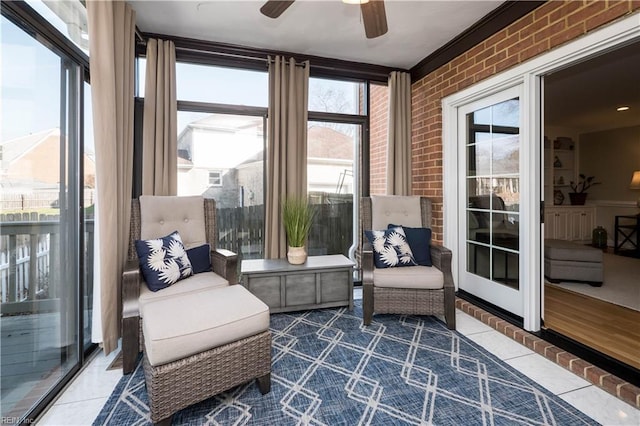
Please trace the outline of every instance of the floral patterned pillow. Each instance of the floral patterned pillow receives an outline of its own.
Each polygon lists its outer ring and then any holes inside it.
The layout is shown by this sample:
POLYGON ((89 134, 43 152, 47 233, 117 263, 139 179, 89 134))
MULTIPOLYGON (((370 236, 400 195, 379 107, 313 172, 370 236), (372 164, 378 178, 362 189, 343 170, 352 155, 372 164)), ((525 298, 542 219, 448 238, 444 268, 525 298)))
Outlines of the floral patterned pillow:
POLYGON ((396 227, 385 230, 377 231, 366 230, 365 234, 373 246, 374 257, 374 261, 376 268, 385 268, 399 266, 416 266, 417 264, 414 258, 402 227, 396 227))
POLYGON ((180 280, 193 275, 192 266, 187 255, 185 248, 178 232, 175 231, 169 235, 161 238, 148 240, 136 240, 135 245, 143 275, 149 289, 154 292, 162 289, 174 284, 180 280))

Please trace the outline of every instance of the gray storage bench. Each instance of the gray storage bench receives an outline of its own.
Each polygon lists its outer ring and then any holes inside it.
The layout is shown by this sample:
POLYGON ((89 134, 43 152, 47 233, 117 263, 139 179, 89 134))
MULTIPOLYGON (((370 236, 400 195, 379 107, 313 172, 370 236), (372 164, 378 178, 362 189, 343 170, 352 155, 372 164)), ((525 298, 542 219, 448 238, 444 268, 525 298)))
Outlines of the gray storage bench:
POLYGON ((603 252, 599 249, 570 241, 551 239, 545 239, 544 248, 544 273, 545 277, 549 282, 556 283, 564 281, 569 282, 580 282, 587 283, 593 286, 601 286, 603 281, 603 252))

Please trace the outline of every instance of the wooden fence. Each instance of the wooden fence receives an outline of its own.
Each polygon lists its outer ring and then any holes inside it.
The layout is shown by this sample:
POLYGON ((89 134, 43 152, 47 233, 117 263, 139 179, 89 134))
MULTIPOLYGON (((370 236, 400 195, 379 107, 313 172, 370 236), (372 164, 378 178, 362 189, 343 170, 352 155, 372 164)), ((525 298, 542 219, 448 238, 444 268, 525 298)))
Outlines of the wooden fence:
MULTIPOLYGON (((219 247, 236 252, 242 258, 247 259, 264 258, 264 205, 255 206, 217 209, 217 219, 219 239, 219 247)), ((349 198, 349 201, 330 202, 326 200, 321 204, 315 204, 317 212, 308 241, 308 251, 310 255, 341 254, 348 256, 348 250, 352 243, 353 237, 353 204, 349 198)))

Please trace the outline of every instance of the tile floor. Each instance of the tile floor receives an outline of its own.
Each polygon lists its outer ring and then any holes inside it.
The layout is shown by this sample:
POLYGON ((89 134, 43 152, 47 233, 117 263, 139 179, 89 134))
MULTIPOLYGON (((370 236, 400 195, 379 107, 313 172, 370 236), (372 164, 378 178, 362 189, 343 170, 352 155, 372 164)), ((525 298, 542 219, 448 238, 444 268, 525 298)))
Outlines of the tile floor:
MULTIPOLYGON (((577 408, 596 421, 604 425, 640 425, 640 411, 610 394, 507 337, 485 324, 460 310, 456 310, 457 331, 469 338, 510 365, 577 408)), ((115 354, 105 356, 100 352, 67 388, 48 411, 36 423, 42 425, 90 425, 95 418, 122 376, 120 370, 105 371, 115 354)), ((355 298, 361 298, 361 289, 356 289, 355 298)))

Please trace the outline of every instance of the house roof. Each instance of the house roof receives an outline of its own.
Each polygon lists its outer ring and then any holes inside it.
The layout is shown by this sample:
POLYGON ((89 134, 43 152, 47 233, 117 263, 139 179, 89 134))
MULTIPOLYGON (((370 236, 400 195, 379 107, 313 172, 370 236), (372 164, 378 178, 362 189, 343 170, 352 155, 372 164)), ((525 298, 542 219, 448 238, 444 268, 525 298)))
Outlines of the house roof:
POLYGON ((60 137, 60 129, 55 128, 53 129, 49 129, 7 141, 0 144, 2 151, 0 159, 3 169, 6 169, 9 165, 44 141, 49 137, 60 137))

